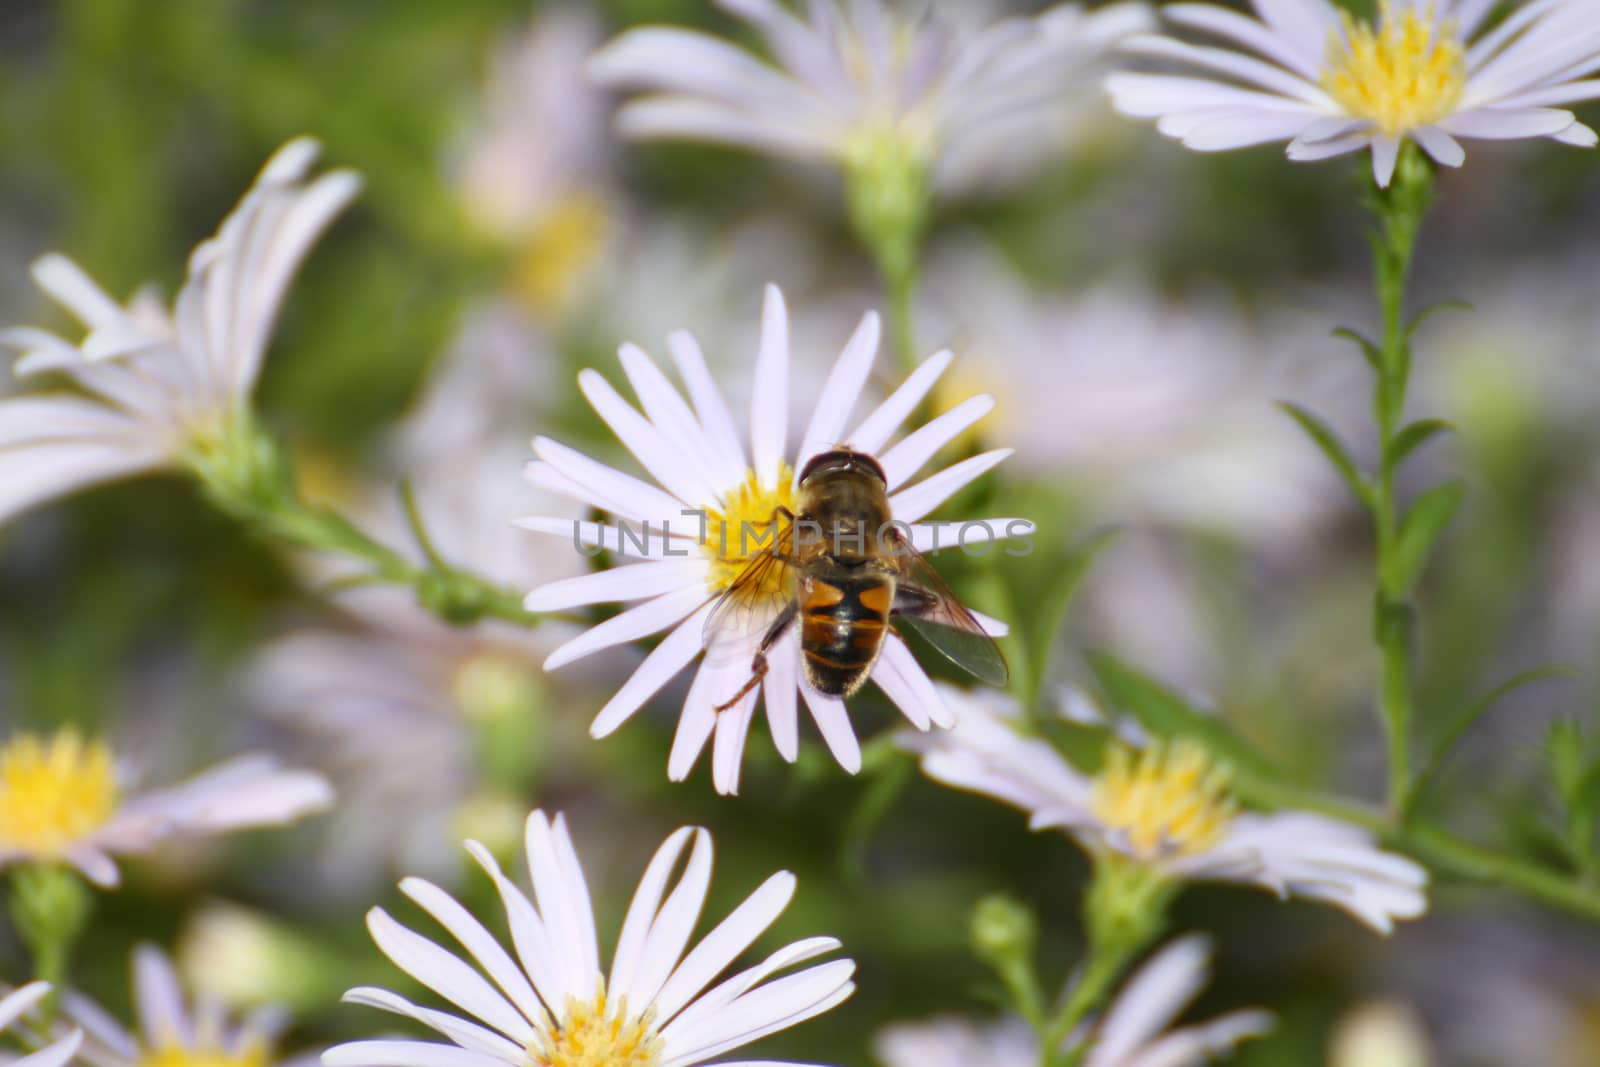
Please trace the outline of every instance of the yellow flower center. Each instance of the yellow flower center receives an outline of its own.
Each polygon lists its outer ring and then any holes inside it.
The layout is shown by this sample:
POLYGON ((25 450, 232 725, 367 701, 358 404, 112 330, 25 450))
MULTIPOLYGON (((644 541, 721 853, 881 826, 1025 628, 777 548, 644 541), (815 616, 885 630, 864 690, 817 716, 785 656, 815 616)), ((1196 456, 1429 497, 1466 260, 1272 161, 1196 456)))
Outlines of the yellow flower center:
MULTIPOLYGON (((702 547, 711 560, 708 582, 713 592, 725 590, 740 576, 751 558, 775 546, 786 524, 777 514, 780 507, 794 511, 793 483, 795 471, 784 462, 778 472, 776 489, 767 489, 760 484, 754 471, 747 471, 745 480, 724 495, 724 509, 707 509, 702 547)), ((785 595, 786 568, 770 566, 762 579, 761 596, 777 599, 785 595)))
POLYGON ((566 311, 577 292, 579 284, 598 260, 612 231, 612 220, 604 200, 595 193, 580 191, 565 197, 531 227, 516 259, 512 284, 517 295, 537 314, 554 316, 566 311))
POLYGON ((136 1067, 268 1067, 267 1049, 253 1042, 236 1052, 230 1053, 209 1046, 185 1047, 174 1042, 147 1051, 137 1062, 136 1067))
POLYGON ((1329 62, 1322 79, 1323 87, 1350 116, 1373 122, 1385 136, 1394 137, 1450 116, 1462 98, 1467 74, 1464 48, 1453 23, 1435 21, 1432 9, 1408 7, 1398 15, 1391 0, 1383 0, 1376 27, 1344 15, 1345 35, 1335 35, 1330 45, 1329 62))
POLYGON ((1152 860, 1175 854, 1192 854, 1204 851, 1220 842, 1235 812, 1226 771, 1211 762, 1203 747, 1185 740, 1168 745, 1159 741, 1140 751, 1120 746, 1113 749, 1095 783, 1092 800, 1094 815, 1105 827, 1124 836, 1128 847, 1141 859, 1152 860))
POLYGON ((103 743, 86 741, 70 729, 47 740, 31 734, 22 734, 0 749, 0 846, 44 857, 56 858, 110 820, 117 808, 119 796, 111 752, 103 743))
POLYGON ((603 985, 594 1001, 582 1002, 574 998, 570 999, 564 1016, 551 1032, 541 1034, 526 1050, 535 1067, 654 1067, 660 1061, 663 1044, 653 1027, 653 1010, 638 1017, 629 1017, 625 1000, 609 1005, 603 985))

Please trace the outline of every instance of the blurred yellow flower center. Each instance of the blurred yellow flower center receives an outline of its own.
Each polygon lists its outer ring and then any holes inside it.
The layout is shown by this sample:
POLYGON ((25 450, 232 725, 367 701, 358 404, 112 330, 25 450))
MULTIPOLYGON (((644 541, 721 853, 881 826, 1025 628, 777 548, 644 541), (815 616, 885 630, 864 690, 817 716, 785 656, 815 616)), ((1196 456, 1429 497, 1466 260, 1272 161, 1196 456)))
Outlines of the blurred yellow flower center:
POLYGON ((1384 135, 1394 137, 1445 118, 1453 112, 1463 96, 1467 73, 1464 49, 1452 22, 1436 22, 1431 8, 1407 7, 1398 15, 1392 0, 1383 0, 1376 27, 1344 15, 1344 37, 1335 36, 1330 46, 1329 62, 1322 79, 1323 87, 1350 116, 1373 122, 1384 135))
POLYGON ((639 1017, 629 1017, 625 999, 609 1005, 603 984, 595 1000, 586 1002, 570 999, 565 1014, 553 1031, 542 1034, 526 1050, 536 1067, 654 1067, 659 1062, 663 1043, 654 1031, 652 1010, 639 1017))
POLYGON ((136 1067, 267 1067, 268 1060, 266 1049, 258 1043, 252 1043, 235 1052, 229 1053, 213 1047, 199 1047, 189 1048, 173 1043, 147 1051, 137 1062, 136 1067))
POLYGON ((522 300, 537 314, 555 316, 565 311, 577 292, 578 285, 599 258, 612 231, 612 220, 604 200, 593 192, 580 191, 565 197, 531 227, 517 257, 513 275, 513 287, 522 300))
POLYGON ((64 731, 47 740, 31 734, 22 734, 0 749, 0 846, 42 856, 57 857, 110 820, 116 811, 119 797, 111 753, 103 743, 86 741, 73 731, 64 731))
MULTIPOLYGON (((751 558, 776 545, 778 537, 785 535, 786 524, 777 514, 778 508, 794 509, 794 470, 786 463, 781 463, 775 490, 762 487, 753 470, 747 471, 745 480, 724 495, 725 507, 721 510, 707 509, 702 547, 711 560, 709 584, 713 591, 724 591, 738 578, 751 558)), ((785 594, 786 568, 770 567, 762 580, 761 594, 775 599, 785 594)))
POLYGON ((1106 828, 1123 836, 1129 849, 1142 858, 1155 859, 1168 855, 1200 853, 1220 842, 1235 812, 1226 771, 1211 762, 1205 750, 1192 742, 1180 741, 1169 745, 1157 742, 1142 750, 1114 747, 1094 786, 1092 801, 1095 816, 1106 828))

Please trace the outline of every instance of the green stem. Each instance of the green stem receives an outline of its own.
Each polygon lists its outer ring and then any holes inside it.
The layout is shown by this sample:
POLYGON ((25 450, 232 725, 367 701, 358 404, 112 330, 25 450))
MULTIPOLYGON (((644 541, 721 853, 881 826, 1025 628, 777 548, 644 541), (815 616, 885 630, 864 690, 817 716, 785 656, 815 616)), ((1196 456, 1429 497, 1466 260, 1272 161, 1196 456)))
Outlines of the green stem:
POLYGON ((33 957, 35 978, 50 982, 50 991, 42 1003, 38 1028, 47 1033, 53 1023, 61 991, 67 980, 72 952, 86 927, 93 904, 92 894, 77 874, 67 867, 54 865, 23 866, 13 874, 10 910, 14 924, 33 957))
POLYGON ((422 606, 452 625, 466 625, 490 618, 528 627, 547 617, 524 610, 520 593, 445 562, 427 537, 409 485, 402 490, 407 513, 427 561, 420 565, 375 539, 338 512, 306 504, 279 446, 243 415, 230 433, 195 453, 192 466, 213 501, 223 510, 277 540, 302 549, 347 556, 363 562, 370 570, 359 581, 411 586, 422 606))
POLYGON ((1061 1051, 1072 1033, 1090 1014, 1108 1000, 1116 982, 1139 947, 1121 943, 1092 944, 1089 958, 1060 1011, 1044 1032, 1041 1040, 1040 1067, 1075 1067, 1093 1046, 1086 1043, 1065 1053, 1061 1051))
POLYGON ((1176 885, 1146 865, 1107 851, 1095 856, 1094 874, 1085 897, 1085 925, 1088 933, 1089 955, 1057 1014, 1040 1033, 1040 1067, 1075 1067, 1092 1051, 1093 1038, 1066 1047, 1074 1031, 1111 998, 1114 987, 1128 965, 1161 934, 1176 885))
POLYGON ((911 269, 892 274, 884 274, 889 304, 889 330, 894 348, 903 369, 908 373, 915 369, 918 361, 914 325, 914 309, 918 279, 916 269, 911 269))
POLYGON ((1375 287, 1382 318, 1382 340, 1375 353, 1373 406, 1380 444, 1377 492, 1373 501, 1376 548, 1377 586, 1374 610, 1374 637, 1382 659, 1379 706, 1389 751, 1388 798, 1391 811, 1407 811, 1413 779, 1410 746, 1414 717, 1412 665, 1416 611, 1398 564, 1400 517, 1396 496, 1396 469, 1399 461, 1393 445, 1403 426, 1411 366, 1410 333, 1405 317, 1406 294, 1417 235, 1433 196, 1433 173, 1430 165, 1415 146, 1406 141, 1390 188, 1376 192, 1373 205, 1380 226, 1374 242, 1375 287))

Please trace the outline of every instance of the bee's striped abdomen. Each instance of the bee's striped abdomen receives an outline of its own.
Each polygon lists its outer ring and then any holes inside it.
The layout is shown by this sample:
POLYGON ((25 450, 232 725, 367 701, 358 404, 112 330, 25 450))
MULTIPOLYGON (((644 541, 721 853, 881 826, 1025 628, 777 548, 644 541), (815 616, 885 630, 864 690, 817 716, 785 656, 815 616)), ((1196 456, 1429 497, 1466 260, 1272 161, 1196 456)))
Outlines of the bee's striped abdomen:
POLYGON ((883 646, 893 599, 893 584, 878 574, 831 580, 809 579, 802 588, 801 643, 807 679, 814 688, 825 694, 843 697, 852 696, 864 683, 883 646))

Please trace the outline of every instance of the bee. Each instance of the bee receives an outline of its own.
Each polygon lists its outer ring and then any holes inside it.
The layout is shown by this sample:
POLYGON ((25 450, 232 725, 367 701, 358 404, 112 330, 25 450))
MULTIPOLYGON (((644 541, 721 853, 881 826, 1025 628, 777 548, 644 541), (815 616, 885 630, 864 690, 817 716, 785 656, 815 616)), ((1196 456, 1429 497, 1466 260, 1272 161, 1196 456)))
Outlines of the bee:
POLYGON ((885 474, 875 458, 844 446, 815 456, 804 466, 799 479, 795 513, 781 506, 773 517, 771 546, 752 557, 731 585, 721 594, 705 624, 705 647, 748 649, 748 638, 760 632, 748 682, 716 711, 729 710, 761 683, 768 671, 768 651, 798 622, 805 679, 817 692, 846 699, 862 689, 884 646, 892 620, 901 620, 949 659, 987 683, 1004 686, 1009 673, 997 645, 910 544, 908 526, 892 521, 885 474))

